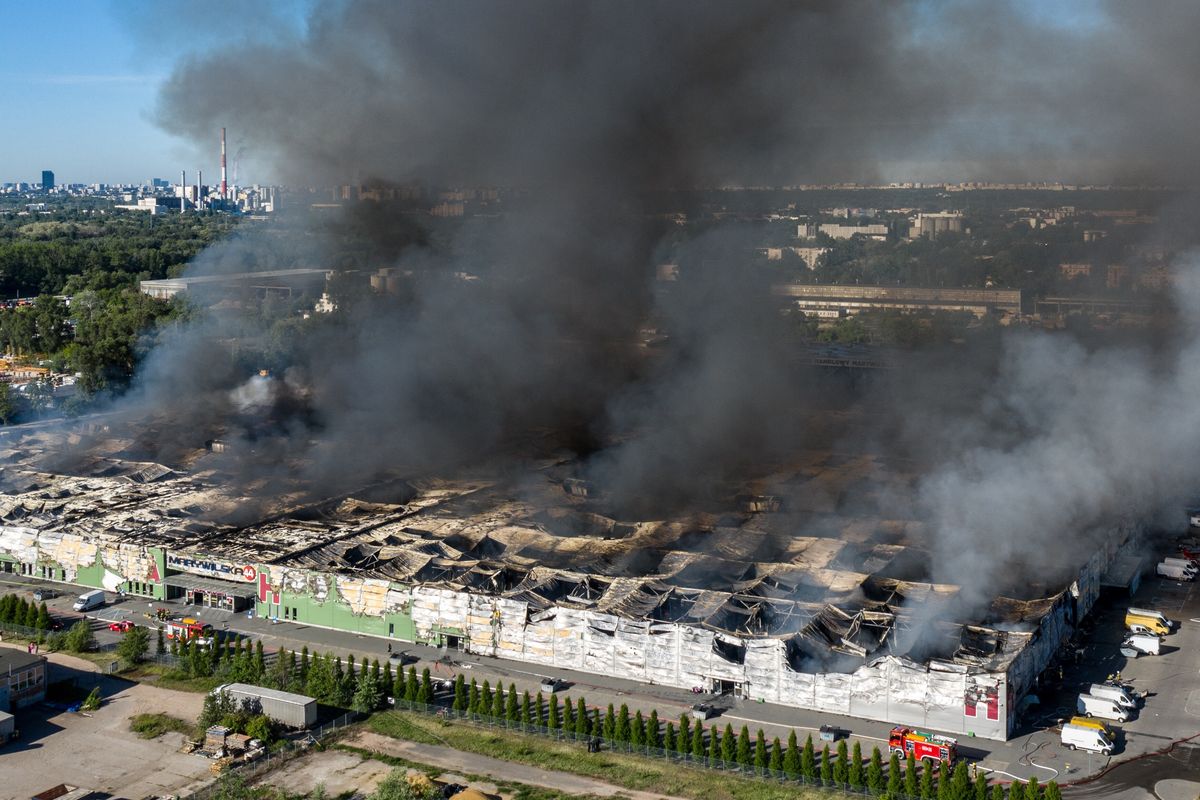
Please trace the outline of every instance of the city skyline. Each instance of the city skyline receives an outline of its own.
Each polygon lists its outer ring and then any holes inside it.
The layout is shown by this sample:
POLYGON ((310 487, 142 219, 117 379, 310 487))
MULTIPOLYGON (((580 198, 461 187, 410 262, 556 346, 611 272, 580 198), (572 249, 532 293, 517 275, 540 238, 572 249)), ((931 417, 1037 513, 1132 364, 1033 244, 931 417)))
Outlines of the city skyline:
MULTIPOLYGON (((212 145, 207 150, 165 132, 155 120, 159 92, 180 60, 196 56, 220 43, 254 36, 262 39, 262 30, 286 30, 303 22, 309 2, 265 3, 245 7, 223 0, 204 4, 203 10, 174 4, 97 2, 87 3, 56 0, 47 3, 6 5, 0 30, 0 104, 13 123, 7 126, 0 154, 0 182, 23 182, 39 186, 42 170, 54 171, 57 184, 142 184, 154 177, 177 181, 180 169, 218 173, 220 125, 212 131, 212 145)), ((237 125, 230 121, 230 147, 238 147, 237 125)))

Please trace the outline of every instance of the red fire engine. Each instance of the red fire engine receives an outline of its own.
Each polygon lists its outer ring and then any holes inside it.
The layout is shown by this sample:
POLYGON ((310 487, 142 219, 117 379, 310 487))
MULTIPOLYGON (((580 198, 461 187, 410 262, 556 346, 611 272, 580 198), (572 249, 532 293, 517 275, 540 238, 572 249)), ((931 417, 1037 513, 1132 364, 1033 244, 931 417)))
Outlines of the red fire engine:
POLYGON ((206 638, 212 635, 212 626, 208 624, 192 618, 182 618, 184 619, 167 621, 165 626, 166 632, 166 638, 183 641, 206 638))
POLYGON ((956 740, 951 738, 904 727, 896 727, 891 730, 889 741, 889 750, 904 758, 910 751, 916 760, 942 761, 954 762, 956 758, 956 740))

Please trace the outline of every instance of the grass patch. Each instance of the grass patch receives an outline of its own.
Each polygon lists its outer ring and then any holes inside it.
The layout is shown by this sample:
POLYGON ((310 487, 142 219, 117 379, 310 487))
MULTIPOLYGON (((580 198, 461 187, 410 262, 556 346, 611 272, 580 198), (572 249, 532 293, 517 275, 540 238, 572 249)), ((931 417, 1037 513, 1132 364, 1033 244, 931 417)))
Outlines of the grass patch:
MULTIPOLYGON (((490 783, 495 785, 501 793, 516 800, 600 800, 599 796, 589 795, 569 794, 546 788, 519 783, 496 780, 490 777, 460 772, 454 772, 473 783, 490 783)), ((412 769, 423 773, 432 779, 449 771, 401 758, 343 744, 335 744, 333 748, 358 755, 363 758, 375 760, 396 768, 412 769)))
POLYGON ((120 671, 121 676, 127 679, 140 682, 152 683, 157 686, 168 689, 198 693, 206 693, 229 681, 214 677, 183 677, 175 668, 155 663, 144 663, 133 668, 120 671))
POLYGON ((154 739, 168 732, 174 731, 179 732, 190 738, 194 736, 195 730, 192 724, 167 714, 159 713, 146 713, 136 715, 130 718, 130 729, 142 739, 154 739))
POLYGON ((493 729, 465 722, 435 719, 415 712, 388 711, 375 714, 366 723, 375 732, 397 738, 441 744, 459 750, 546 769, 582 775, 626 788, 707 800, 777 800, 825 797, 824 791, 795 784, 783 784, 631 754, 608 752, 589 754, 582 744, 556 741, 511 730, 493 729), (427 738, 420 741, 402 733, 408 731, 427 738))

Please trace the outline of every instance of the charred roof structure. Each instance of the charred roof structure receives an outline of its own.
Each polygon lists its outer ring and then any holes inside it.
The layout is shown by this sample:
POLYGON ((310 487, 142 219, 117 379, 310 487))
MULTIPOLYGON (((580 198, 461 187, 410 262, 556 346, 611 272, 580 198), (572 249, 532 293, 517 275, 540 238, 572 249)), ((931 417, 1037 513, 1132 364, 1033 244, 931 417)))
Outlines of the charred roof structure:
POLYGON ((658 520, 617 519, 607 514, 602 493, 581 490, 570 463, 552 459, 531 465, 521 481, 487 476, 398 481, 351 495, 256 508, 254 520, 234 512, 250 503, 220 480, 221 455, 204 449, 175 467, 132 460, 130 442, 110 433, 86 455, 65 460, 59 443, 42 434, 0 451, 0 568, 160 598, 179 597, 236 610, 254 603, 260 614, 411 640, 454 645, 470 652, 684 687, 702 685, 772 702, 1005 739, 1015 722, 1015 706, 1098 595, 1100 578, 1121 542, 1100 549, 1068 585, 998 597, 981 613, 956 608, 959 586, 932 583, 918 521, 849 512, 839 506, 847 486, 866 497, 904 484, 907 476, 869 454, 802 453, 766 483, 788 489, 783 496, 735 486, 714 511, 658 520))

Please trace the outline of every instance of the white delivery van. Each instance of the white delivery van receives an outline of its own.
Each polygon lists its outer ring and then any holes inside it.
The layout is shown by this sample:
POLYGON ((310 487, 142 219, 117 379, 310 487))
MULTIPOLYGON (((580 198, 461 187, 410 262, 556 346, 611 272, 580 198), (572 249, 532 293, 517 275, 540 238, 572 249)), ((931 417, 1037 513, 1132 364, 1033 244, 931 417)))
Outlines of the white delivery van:
POLYGON ((1080 694, 1077 700, 1077 712, 1086 716, 1125 722, 1129 716, 1128 711, 1118 706, 1112 699, 1097 697, 1086 694, 1080 694))
POLYGON ((103 590, 98 589, 80 595, 77 600, 73 605, 73 610, 79 612, 85 612, 103 606, 105 601, 105 595, 103 590))
POLYGON ((1093 684, 1089 687, 1088 692, 1091 696, 1111 699, 1119 706, 1128 710, 1135 710, 1138 706, 1136 700, 1127 693, 1124 689, 1120 687, 1102 684, 1093 684))
POLYGON ((1197 564, 1191 559, 1176 557, 1163 557, 1163 563, 1181 567, 1186 569, 1197 570, 1197 564))
POLYGON ((1166 617, 1162 612, 1139 608, 1130 607, 1127 611, 1127 615, 1155 618, 1170 630, 1174 629, 1179 623, 1166 617))
POLYGON ((1155 635, 1136 634, 1127 637, 1123 642, 1123 646, 1131 648, 1145 654, 1160 655, 1161 638, 1155 635))
POLYGON ((1165 563, 1159 563, 1156 569, 1157 575, 1173 580, 1188 581, 1194 580, 1195 574, 1192 570, 1182 567, 1165 563))
POLYGON ((1098 752, 1106 756, 1111 754, 1113 747, 1112 741, 1105 736, 1104 732, 1088 727, 1068 723, 1063 725, 1061 735, 1061 743, 1071 750, 1081 749, 1087 751, 1098 752))

